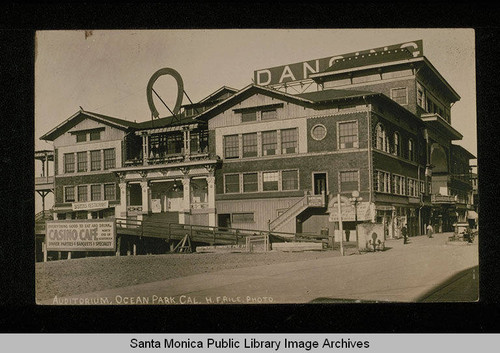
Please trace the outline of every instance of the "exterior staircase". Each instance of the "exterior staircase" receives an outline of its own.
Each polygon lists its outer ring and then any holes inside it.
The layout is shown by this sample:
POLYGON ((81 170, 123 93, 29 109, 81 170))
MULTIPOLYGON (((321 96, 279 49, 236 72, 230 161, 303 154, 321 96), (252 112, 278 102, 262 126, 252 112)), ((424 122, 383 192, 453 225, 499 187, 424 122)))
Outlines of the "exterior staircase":
POLYGON ((309 194, 309 191, 305 191, 304 197, 299 200, 274 220, 269 223, 270 231, 278 231, 281 229, 291 221, 293 220, 295 223, 295 217, 301 214, 302 212, 311 207, 326 207, 326 200, 324 192, 320 194, 314 195, 309 194))

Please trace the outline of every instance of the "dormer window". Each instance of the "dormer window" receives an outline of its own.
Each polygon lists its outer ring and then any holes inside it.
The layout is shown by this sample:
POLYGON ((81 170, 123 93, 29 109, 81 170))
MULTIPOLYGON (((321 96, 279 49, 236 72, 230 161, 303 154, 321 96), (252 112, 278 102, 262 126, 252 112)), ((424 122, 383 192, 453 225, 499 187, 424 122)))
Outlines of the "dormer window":
POLYGON ((76 136, 76 142, 78 143, 82 142, 86 142, 87 138, 86 140, 87 134, 85 133, 77 133, 76 136))

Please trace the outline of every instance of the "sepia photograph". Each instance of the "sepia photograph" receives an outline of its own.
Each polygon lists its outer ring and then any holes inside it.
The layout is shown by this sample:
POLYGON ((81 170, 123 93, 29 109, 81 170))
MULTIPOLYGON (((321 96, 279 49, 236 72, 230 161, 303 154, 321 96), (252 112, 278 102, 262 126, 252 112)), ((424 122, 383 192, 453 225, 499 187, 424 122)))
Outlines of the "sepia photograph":
POLYGON ((156 30, 42 30, 35 33, 34 159, 35 163, 35 292, 37 305, 226 305, 273 304, 477 302, 480 298, 478 241, 480 236, 476 117, 475 31, 469 28, 383 28, 375 29, 208 29, 156 30))

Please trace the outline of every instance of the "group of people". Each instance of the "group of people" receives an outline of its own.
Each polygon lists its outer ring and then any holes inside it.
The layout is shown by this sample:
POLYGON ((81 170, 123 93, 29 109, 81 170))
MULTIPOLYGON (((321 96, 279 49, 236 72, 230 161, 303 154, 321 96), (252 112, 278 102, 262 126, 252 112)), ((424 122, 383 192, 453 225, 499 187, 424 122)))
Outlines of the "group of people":
MULTIPOLYGON (((407 225, 403 225, 401 232, 404 240, 404 244, 407 244, 408 242, 408 230, 406 226, 407 225)), ((429 224, 426 229, 427 229, 427 235, 429 238, 433 238, 433 234, 434 232, 433 228, 431 224, 429 224)))

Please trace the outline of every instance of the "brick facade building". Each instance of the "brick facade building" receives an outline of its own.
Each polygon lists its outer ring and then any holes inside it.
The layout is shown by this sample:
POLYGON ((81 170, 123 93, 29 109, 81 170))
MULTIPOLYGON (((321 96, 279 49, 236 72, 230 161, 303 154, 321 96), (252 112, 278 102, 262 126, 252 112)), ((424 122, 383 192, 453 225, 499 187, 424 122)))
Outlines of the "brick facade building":
MULTIPOLYGON (((57 218, 99 218, 111 216, 139 219, 151 218, 172 222, 296 233, 316 233, 325 228, 333 229, 328 204, 339 194, 348 198, 356 191, 362 199, 358 206, 358 221, 384 223, 386 237, 398 237, 402 225, 406 223, 411 235, 422 234, 429 223, 444 231, 450 230, 453 223, 466 217, 471 189, 468 162, 475 157, 461 147, 452 143, 463 136, 451 126, 451 105, 461 98, 424 56, 421 40, 377 49, 255 71, 255 83, 240 90, 223 87, 199 102, 187 105, 175 116, 138 123, 112 118, 82 110, 41 138, 54 142, 55 162, 55 214, 57 218)), ((353 219, 348 219, 343 229, 355 229, 353 219)))

